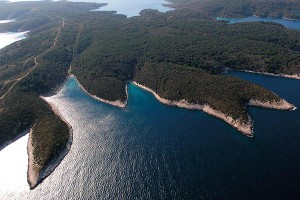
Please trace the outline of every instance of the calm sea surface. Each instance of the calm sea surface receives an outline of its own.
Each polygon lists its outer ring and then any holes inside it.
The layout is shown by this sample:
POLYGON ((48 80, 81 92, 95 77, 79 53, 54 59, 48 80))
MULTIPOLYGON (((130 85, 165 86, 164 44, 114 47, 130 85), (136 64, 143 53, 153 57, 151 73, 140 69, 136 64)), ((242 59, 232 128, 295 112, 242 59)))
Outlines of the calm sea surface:
POLYGON ((0 49, 5 47, 6 46, 15 42, 26 38, 26 33, 29 33, 27 32, 7 32, 3 33, 0 33, 0 49))
MULTIPOLYGON (((300 111, 286 112, 251 107, 249 111, 254 121, 254 127, 255 137, 251 139, 244 136, 224 122, 202 112, 169 107, 159 103, 151 94, 132 85, 128 87, 129 97, 128 106, 123 110, 97 101, 91 98, 80 89, 75 79, 70 78, 59 94, 48 99, 58 107, 62 114, 74 128, 74 142, 70 152, 52 174, 40 185, 33 191, 16 191, 4 195, 4 199, 134 199, 242 199, 276 199, 285 198, 298 194, 300 175, 300 111)), ((289 79, 237 72, 228 73, 258 83, 272 90, 300 108, 300 81, 289 79)))
POLYGON ((11 23, 9 22, 14 22, 16 20, 0 20, 0 24, 11 23))
POLYGON ((271 22, 280 24, 290 29, 300 30, 300 21, 294 20, 290 20, 275 18, 263 18, 254 16, 250 16, 246 18, 226 18, 218 17, 215 19, 220 20, 228 21, 231 24, 239 23, 244 22, 271 22))
MULTIPOLYGON (((60 92, 47 100, 56 105, 62 114, 73 127, 74 131, 74 140, 70 152, 52 174, 33 191, 26 190, 26 174, 24 175, 27 164, 26 159, 26 136, 4 149, 0 153, 0 163, 3 168, 0 180, 0 185, 5 185, 0 192, 0 199, 103 199, 300 199, 300 110, 287 112, 258 108, 249 108, 249 112, 254 122, 254 138, 248 138, 237 131, 222 121, 199 111, 191 111, 178 108, 169 107, 159 103, 152 95, 130 84, 128 88, 129 100, 128 106, 124 109, 119 109, 97 101, 86 94, 80 89, 75 79, 70 78, 60 92), (19 170, 8 166, 10 162, 12 167, 17 160, 19 170), (11 176, 13 181, 1 178, 11 176), (13 154, 20 148, 23 153, 13 154), (21 172, 19 176, 12 175, 21 172)), ((291 79, 252 74, 232 71, 228 75, 236 76, 261 85, 273 91, 300 108, 300 81, 291 79)))
MULTIPOLYGON (((167 4, 169 3, 163 0, 149 0, 145 1, 139 0, 95 0, 103 3, 107 3, 109 4, 96 10, 101 11, 117 11, 118 14, 124 14, 128 16, 126 17, 130 17, 139 15, 139 12, 145 9, 155 9, 161 11, 159 12, 164 12, 169 11, 174 9, 164 6, 162 5, 167 4)), ((80 0, 71 0, 74 1, 82 1, 80 0)), ((88 1, 90 0, 85 0, 88 1)))
MULTIPOLYGON (((7 32, 1 33, 0 31, 0 49, 11 44, 15 42, 26 38, 26 33, 29 33, 27 32, 7 32)), ((14 20, 0 20, 0 25, 3 24, 7 23, 14 22, 14 20)))
MULTIPOLYGON (((170 4, 164 0, 69 0, 67 1, 78 2, 83 2, 104 3, 108 3, 108 5, 94 10, 95 11, 116 11, 118 15, 119 14, 123 14, 128 16, 126 17, 138 16, 140 11, 144 10, 145 9, 155 9, 160 11, 161 12, 166 12, 174 9, 164 6, 165 5, 170 4)), ((44 1, 42 0, 8 0, 6 1, 13 2, 34 1, 44 1)), ((57 1, 62 1, 60 0, 53 0, 54 2, 57 1)))

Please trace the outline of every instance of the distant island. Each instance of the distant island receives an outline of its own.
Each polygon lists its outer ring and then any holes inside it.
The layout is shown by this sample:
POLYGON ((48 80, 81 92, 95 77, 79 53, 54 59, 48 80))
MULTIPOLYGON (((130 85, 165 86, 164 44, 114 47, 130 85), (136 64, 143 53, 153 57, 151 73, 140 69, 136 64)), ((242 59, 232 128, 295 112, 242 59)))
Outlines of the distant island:
POLYGON ((98 100, 120 107, 125 107, 127 100, 126 85, 129 81, 153 93, 160 102, 189 109, 202 110, 225 121, 249 137, 253 136, 253 124, 247 110, 248 105, 283 110, 294 110, 294 106, 270 91, 258 85, 224 74, 226 68, 298 78, 300 74, 300 33, 277 24, 256 22, 230 25, 223 21, 216 21, 215 17, 241 17, 253 15, 299 19, 293 10, 300 10, 300 3, 292 0, 287 3, 278 0, 266 1, 248 0, 236 5, 236 1, 215 0, 199 1, 180 1, 172 0, 175 10, 164 13, 153 10, 143 10, 138 17, 128 18, 124 15, 117 15, 113 12, 89 12, 106 4, 62 2, 36 2, 0 3, 0 20, 17 19, 10 23, 0 25, 0 31, 30 31, 27 39, 10 45, 0 50, 0 150, 14 141, 26 130, 30 129, 28 179, 31 189, 35 188, 59 163, 70 147, 72 140, 72 129, 55 108, 44 100, 44 96, 49 96, 56 93, 70 74, 76 76, 83 89, 98 100))

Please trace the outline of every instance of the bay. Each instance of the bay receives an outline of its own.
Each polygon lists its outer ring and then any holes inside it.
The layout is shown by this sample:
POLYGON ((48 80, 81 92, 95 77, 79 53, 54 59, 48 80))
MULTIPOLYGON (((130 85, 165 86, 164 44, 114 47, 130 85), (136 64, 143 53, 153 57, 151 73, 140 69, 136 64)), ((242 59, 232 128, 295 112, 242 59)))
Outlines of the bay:
MULTIPOLYGON (((116 11, 117 14, 123 14, 127 16, 128 17, 138 16, 141 11, 145 9, 153 9, 157 10, 161 12, 165 12, 173 10, 173 8, 167 7, 168 3, 169 5, 170 3, 164 0, 148 0, 144 1, 138 0, 69 0, 67 1, 76 2, 99 3, 107 3, 107 5, 99 8, 100 9, 95 9, 92 11, 116 11)), ((34 1, 44 1, 42 0, 7 0, 10 2, 15 2, 34 1)), ((61 0, 53 0, 53 2, 59 1, 61 0)))
POLYGON ((29 32, 27 31, 23 32, 8 32, 0 33, 0 49, 4 48, 4 47, 9 45, 15 42, 22 40, 26 38, 26 34, 29 32))
MULTIPOLYGON (((52 103, 56 105, 64 117, 74 127, 73 144, 69 153, 62 162, 50 176, 33 191, 24 191, 16 192, 6 199, 18 199, 22 197, 28 199, 127 199, 240 199, 285 199, 297 195, 299 190, 300 144, 300 114, 299 110, 291 112, 278 111, 260 108, 250 108, 249 112, 254 120, 254 139, 246 137, 222 121, 199 111, 192 111, 166 106, 158 102, 153 95, 130 84, 128 88, 129 99, 128 106, 124 109, 116 108, 98 101, 83 92, 74 78, 70 78, 59 94, 47 99, 52 103)), ((300 94, 296 92, 300 85, 300 81, 291 79, 238 72, 231 72, 227 75, 234 75, 259 84, 271 89, 300 108, 300 94)))
MULTIPOLYGON (((26 38, 26 34, 30 31, 26 31, 24 32, 0 32, 0 49, 4 48, 4 47, 9 45, 17 41, 19 41, 26 38)), ((9 20, 0 20, 0 24, 10 23, 16 21, 13 19, 9 20)))
MULTIPOLYGON (((135 0, 109 0, 107 1, 108 5, 106 6, 101 7, 95 10, 98 11, 117 11, 117 14, 124 14, 128 16, 126 17, 138 16, 140 11, 144 10, 145 9, 155 9, 160 11, 161 12, 166 12, 174 9, 164 6, 165 5, 169 4, 169 3, 163 0, 149 0, 145 1, 135 0)), ((100 3, 106 3, 106 2, 102 0, 103 2, 100 3)))
POLYGON ((286 27, 287 28, 291 29, 300 30, 300 21, 296 20, 283 19, 279 18, 265 18, 254 16, 250 16, 246 18, 228 18, 218 17, 215 19, 219 20, 228 21, 230 25, 231 24, 247 22, 271 22, 280 24, 286 27))

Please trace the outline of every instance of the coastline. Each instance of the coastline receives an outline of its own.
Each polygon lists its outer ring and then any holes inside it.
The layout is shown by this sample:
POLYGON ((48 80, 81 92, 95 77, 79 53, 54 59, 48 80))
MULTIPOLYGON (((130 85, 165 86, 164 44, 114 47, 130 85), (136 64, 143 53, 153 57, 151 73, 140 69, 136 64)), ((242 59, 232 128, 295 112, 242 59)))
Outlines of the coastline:
MULTIPOLYGON (((270 76, 281 77, 285 78, 289 78, 293 79, 300 80, 300 74, 295 74, 291 75, 285 74, 277 74, 265 72, 259 72, 248 70, 240 70, 236 69, 226 68, 225 70, 239 71, 244 72, 256 74, 258 74, 270 76)), ((228 71, 224 72, 227 73, 227 72, 228 71)))
POLYGON ((27 177, 27 181, 30 187, 30 189, 34 189, 37 186, 39 175, 35 169, 41 167, 36 163, 35 162, 33 156, 33 152, 34 148, 32 144, 32 138, 33 126, 30 130, 29 135, 27 148, 28 158, 28 166, 27 177))
POLYGON ((282 99, 278 102, 273 101, 271 102, 264 102, 257 100, 251 99, 248 103, 247 105, 252 106, 254 106, 266 108, 279 110, 292 111, 297 109, 297 107, 292 104, 288 103, 286 100, 282 99))
POLYGON ((267 18, 280 19, 294 21, 300 21, 300 20, 289 18, 284 16, 280 18, 281 17, 276 18, 278 17, 268 17, 270 16, 266 17, 261 17, 257 15, 253 14, 254 17, 261 18, 267 18))
POLYGON ((1 146, 0 147, 0 151, 1 151, 5 148, 11 144, 15 142, 19 139, 21 138, 30 132, 30 129, 26 129, 19 134, 18 135, 17 137, 11 140, 6 142, 1 146))
POLYGON ((34 148, 32 144, 32 133, 34 129, 34 125, 30 130, 28 142, 28 182, 31 190, 33 189, 47 177, 49 176, 62 161, 64 158, 68 153, 70 151, 73 140, 73 131, 72 127, 63 117, 59 111, 56 106, 48 102, 46 97, 41 96, 40 98, 44 100, 51 108, 54 113, 63 121, 67 124, 69 131, 69 138, 65 148, 60 152, 58 157, 52 159, 48 164, 44 166, 40 166, 36 163, 35 163, 33 155, 34 148))
MULTIPOLYGON (((42 99, 47 102, 55 114, 68 125, 69 131, 69 138, 66 147, 60 152, 58 157, 52 159, 47 165, 43 166, 39 166, 35 161, 33 155, 34 148, 32 144, 32 133, 34 130, 34 126, 30 129, 28 143, 28 182, 30 186, 30 189, 33 189, 55 170, 55 168, 59 165, 70 150, 72 144, 73 138, 73 130, 71 126, 63 117, 59 111, 56 106, 47 101, 47 97, 41 96, 42 99)), ((174 101, 166 99, 161 97, 155 92, 151 89, 134 81, 132 83, 137 86, 153 94, 158 101, 166 105, 170 106, 174 106, 186 109, 195 110, 199 110, 220 119, 224 121, 248 137, 253 137, 253 122, 248 114, 248 120, 245 124, 239 120, 235 120, 230 116, 215 109, 206 104, 203 105, 190 103, 187 100, 183 99, 179 101, 174 101)), ((278 102, 264 102, 257 100, 252 99, 245 105, 251 106, 255 106, 274 109, 285 110, 294 110, 297 108, 283 99, 278 102)), ((75 78, 82 89, 90 96, 102 102, 107 103, 113 106, 124 108, 127 103, 126 99, 126 103, 119 101, 110 101, 99 98, 94 95, 89 94, 82 86, 74 75, 68 76, 75 78)), ((127 98, 128 100, 127 86, 126 84, 126 90, 127 98)))
MULTIPOLYGON (((206 112, 208 114, 220 119, 224 121, 245 135, 249 137, 253 137, 253 123, 249 115, 248 116, 248 121, 247 123, 243 123, 239 120, 235 120, 230 116, 215 109, 206 104, 202 105, 189 103, 189 102, 184 99, 179 101, 172 101, 161 97, 155 92, 151 89, 134 81, 132 83, 138 87, 139 87, 153 94, 157 100, 164 104, 192 110, 198 110, 206 112)), ((271 102, 264 102, 257 100, 252 99, 245 105, 250 106, 254 106, 272 109, 283 110, 288 110, 292 111, 298 109, 294 105, 287 102, 286 100, 282 99, 278 102, 273 101, 271 102)))
POLYGON ((93 98, 104 103, 106 103, 119 108, 124 109, 126 107, 128 99, 127 86, 127 84, 125 88, 126 92, 126 96, 127 96, 125 101, 123 103, 121 100, 111 101, 100 98, 95 95, 90 94, 80 83, 76 76, 72 74, 70 74, 69 77, 74 78, 75 78, 82 90, 87 94, 93 98))
POLYGON ((187 109, 194 110, 198 110, 203 111, 208 114, 223 120, 239 131, 243 133, 245 135, 249 137, 253 137, 253 123, 250 117, 248 115, 248 122, 246 123, 242 123, 242 122, 238 120, 234 120, 232 117, 212 108, 208 105, 202 105, 189 103, 185 100, 184 99, 180 101, 172 101, 161 97, 155 92, 151 89, 134 81, 132 83, 138 87, 139 87, 153 94, 157 100, 164 104, 171 106, 174 106, 187 109))
POLYGON ((296 19, 294 19, 286 17, 282 17, 282 19, 287 20, 293 21, 297 21, 300 22, 300 20, 296 19))

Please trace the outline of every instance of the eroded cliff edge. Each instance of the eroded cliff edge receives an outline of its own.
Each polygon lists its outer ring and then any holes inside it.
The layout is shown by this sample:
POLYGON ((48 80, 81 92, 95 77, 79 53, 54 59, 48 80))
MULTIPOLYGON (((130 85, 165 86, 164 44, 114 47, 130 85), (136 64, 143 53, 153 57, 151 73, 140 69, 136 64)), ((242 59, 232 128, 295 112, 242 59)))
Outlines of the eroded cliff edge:
POLYGON ((133 83, 138 86, 152 93, 162 103, 167 105, 180 107, 188 109, 201 110, 207 113, 223 120, 247 136, 253 137, 253 123, 247 111, 247 106, 256 106, 273 109, 286 110, 293 110, 297 108, 270 91, 265 89, 258 85, 233 77, 209 74, 202 70, 163 63, 157 64, 147 63, 137 71, 136 76, 133 83))

